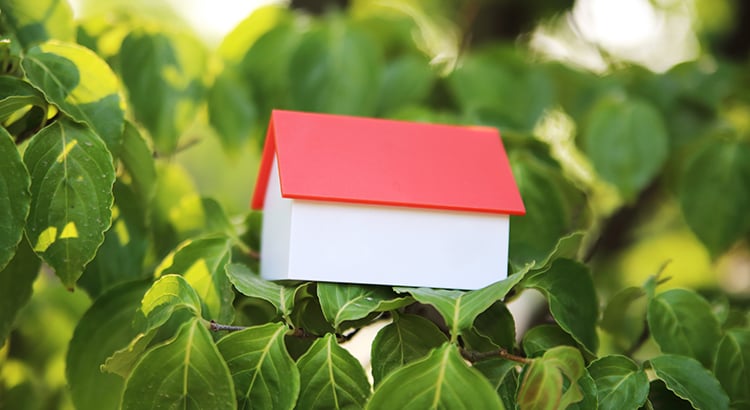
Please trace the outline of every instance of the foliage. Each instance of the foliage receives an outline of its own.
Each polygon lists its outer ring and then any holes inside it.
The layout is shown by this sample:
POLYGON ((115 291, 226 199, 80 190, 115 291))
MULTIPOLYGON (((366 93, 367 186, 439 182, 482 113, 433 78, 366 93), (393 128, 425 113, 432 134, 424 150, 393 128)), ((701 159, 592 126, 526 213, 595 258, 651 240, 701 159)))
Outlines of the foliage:
MULTIPOLYGON (((316 17, 272 5, 258 10, 237 26, 215 51, 206 48, 190 30, 131 11, 76 20, 65 0, 0 0, 0 343, 0 408, 310 408, 666 408, 682 400, 699 409, 750 408, 750 318, 746 299, 715 289, 660 289, 674 284, 659 270, 638 287, 608 273, 631 244, 687 225, 718 268, 725 259, 746 251, 750 233, 750 97, 746 70, 707 51, 704 60, 684 63, 664 73, 653 73, 619 61, 603 76, 552 62, 535 61, 527 48, 498 40, 464 50, 459 61, 430 60, 437 23, 423 14, 360 2, 316 17), (258 212, 227 215, 224 203, 200 195, 189 174, 175 158, 192 147, 191 137, 219 140, 229 159, 248 146, 257 153, 272 108, 499 127, 529 215, 512 218, 509 276, 485 288, 471 291, 326 283, 271 283, 257 276, 260 226, 258 212), (507 304, 531 288, 544 295, 543 319, 519 327, 507 304), (386 320, 371 345, 371 375, 345 347, 359 329, 386 320), (658 225, 649 215, 673 215, 669 223, 658 225)), ((667 257, 642 260, 639 269, 652 273, 667 257)))

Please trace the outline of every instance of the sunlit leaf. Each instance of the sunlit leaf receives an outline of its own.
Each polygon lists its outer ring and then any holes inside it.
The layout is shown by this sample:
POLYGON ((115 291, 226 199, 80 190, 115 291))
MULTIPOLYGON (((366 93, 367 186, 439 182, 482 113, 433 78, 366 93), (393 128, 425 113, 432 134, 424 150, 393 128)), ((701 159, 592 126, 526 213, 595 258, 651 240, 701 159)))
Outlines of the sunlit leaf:
POLYGON ((119 150, 122 139, 124 115, 119 90, 119 81, 107 63, 90 50, 77 45, 51 41, 32 48, 25 56, 22 63, 29 80, 32 84, 43 91, 48 99, 63 111, 78 121, 87 123, 106 144, 115 157, 119 150))
POLYGON ((209 237, 197 239, 188 243, 175 252, 172 258, 172 263, 156 273, 159 275, 176 274, 182 275, 199 296, 205 307, 204 315, 209 319, 222 323, 230 323, 234 314, 232 303, 234 296, 231 285, 225 272, 225 268, 231 257, 230 241, 225 237, 209 237))
POLYGON ((647 399, 649 391, 649 382, 645 371, 630 359, 624 356, 614 355, 600 358, 591 363, 588 367, 588 371, 596 383, 599 408, 603 410, 636 409, 640 408, 647 399))
POLYGON ((13 77, 8 75, 0 76, 0 122, 6 127, 8 131, 13 131, 12 136, 17 137, 30 135, 35 133, 43 126, 47 119, 47 103, 42 93, 27 82, 19 78, 13 77), (27 114, 19 119, 14 117, 25 110, 29 110, 27 114))
POLYGON ((125 382, 119 375, 102 373, 99 367, 114 351, 130 341, 139 331, 133 327, 133 319, 144 293, 148 287, 147 283, 141 281, 120 285, 101 295, 87 311, 78 323, 70 343, 66 359, 66 374, 72 398, 77 410, 93 409, 116 408, 119 403, 119 397, 125 382), (106 395, 100 394, 107 391, 106 395))
POLYGON ((144 206, 150 203, 153 197, 156 183, 156 172, 152 152, 147 143, 135 125, 128 121, 126 121, 124 126, 122 147, 119 157, 130 178, 130 183, 139 200, 144 206))
POLYGON ((250 328, 227 335, 217 342, 217 348, 226 361, 233 378, 239 409, 292 409, 296 403, 300 387, 299 371, 287 351, 284 342, 284 336, 289 330, 284 324, 270 323, 265 325, 250 328))
POLYGON ((649 302, 647 317, 650 331, 654 339, 664 353, 679 354, 697 359, 705 366, 710 367, 713 362, 717 347, 721 337, 720 326, 707 301, 692 291, 681 289, 672 289, 657 295, 649 302))
POLYGON ((504 409, 503 403, 489 382, 476 370, 468 367, 454 345, 446 343, 441 347, 433 350, 431 354, 422 360, 413 362, 390 373, 375 390, 371 399, 367 404, 367 409, 424 408, 476 409, 504 409))
POLYGON ((560 346, 548 350, 542 357, 533 360, 523 374, 523 379, 519 387, 518 396, 518 404, 520 408, 547 409, 553 409, 564 408, 583 399, 583 393, 577 382, 585 373, 585 366, 580 351, 572 347, 560 346), (569 385, 565 385, 564 380, 568 380, 569 385))
POLYGON ((486 310, 495 302, 504 298, 511 289, 523 279, 525 272, 521 272, 512 275, 507 278, 481 289, 467 292, 462 291, 424 288, 415 288, 397 287, 393 289, 397 292, 411 294, 418 302, 434 306, 445 320, 447 325, 451 331, 451 336, 454 341, 463 330, 470 328, 477 316, 486 310))
POLYGON ((236 404, 233 381, 228 368, 212 339, 207 328, 197 318, 184 324, 174 339, 146 353, 133 370, 126 382, 121 404, 122 409, 171 408, 232 409, 236 404))
POLYGON ((65 286, 72 289, 87 263, 93 259, 104 238, 104 233, 111 225, 111 209, 113 202, 112 188, 115 178, 115 174, 111 156, 104 143, 89 127, 66 120, 60 120, 44 129, 32 139, 24 154, 24 161, 31 174, 31 208, 26 227, 27 236, 33 248, 55 271, 65 286))
POLYGON ((697 409, 704 409, 721 410, 729 408, 729 399, 716 378, 697 361, 688 357, 668 354, 653 358, 649 362, 657 377, 666 383, 667 388, 683 399, 687 400, 697 409))
POLYGON ((57 39, 67 41, 75 41, 76 34, 72 8, 67 1, 59 0, 46 0, 31 2, 23 0, 1 0, 0 5, 5 19, 23 46, 27 48, 50 39, 57 39))
MULTIPOLYGON (((32 285, 38 274, 41 262, 29 245, 26 240, 22 240, 18 245, 14 256, 4 268, 0 270, 0 347, 5 341, 11 330, 18 312, 27 304, 32 295, 32 285)), ((3 361, 0 357, 0 366, 3 361)))
POLYGON ((420 316, 406 314, 397 316, 394 321, 381 329, 373 341, 371 354, 372 360, 372 374, 376 387, 383 378, 396 369, 404 365, 426 356, 431 350, 438 347, 447 341, 445 334, 441 332, 434 323, 420 316))
POLYGON ((718 346, 716 354, 716 360, 713 369, 715 375, 731 399, 733 408, 746 408, 750 406, 750 372, 750 329, 730 329, 724 336, 718 346))
POLYGON ((201 301, 197 293, 183 277, 179 275, 164 275, 155 282, 143 297, 140 309, 144 315, 148 324, 146 330, 153 329, 164 324, 175 311, 179 309, 187 309, 192 312, 195 316, 200 316, 201 310, 201 301))
POLYGON ((687 223, 714 256, 718 256, 750 229, 750 220, 747 216, 747 211, 750 207, 750 192, 747 188, 750 184, 750 144, 742 142, 713 141, 694 156, 682 173, 679 190, 680 203, 687 223))
POLYGON ((317 340, 310 348, 297 362, 301 383, 297 409, 362 408, 370 394, 370 386, 364 370, 358 361, 346 350, 339 346, 333 334, 329 333, 317 340))
POLYGON ((29 190, 30 180, 29 174, 10 135, 6 132, 4 128, 0 127, 0 272, 9 263, 15 253, 16 248, 22 236, 31 201, 29 190))
POLYGON ((551 313, 559 325, 592 354, 598 350, 598 338, 596 332, 596 325, 598 318, 598 304, 593 282, 588 268, 584 265, 569 259, 559 259, 554 261, 548 270, 528 276, 524 281, 523 286, 535 288, 544 294, 548 300, 551 313))
POLYGON ((287 8, 274 4, 270 4, 256 9, 230 32, 224 38, 219 48, 219 52, 222 57, 232 63, 238 63, 253 44, 264 34, 284 21, 290 18, 290 14, 287 8))
POLYGON ((227 275, 229 279, 239 292, 246 296, 264 300, 273 305, 279 315, 290 315, 294 306, 296 289, 285 287, 263 279, 253 272, 246 266, 241 264, 233 263, 226 267, 227 275))
POLYGON ((400 297, 387 287, 331 283, 322 282, 317 285, 317 295, 321 305, 322 311, 327 320, 339 331, 343 330, 341 326, 343 322, 357 320, 365 317, 374 312, 393 310, 412 303, 413 299, 406 297, 400 297))

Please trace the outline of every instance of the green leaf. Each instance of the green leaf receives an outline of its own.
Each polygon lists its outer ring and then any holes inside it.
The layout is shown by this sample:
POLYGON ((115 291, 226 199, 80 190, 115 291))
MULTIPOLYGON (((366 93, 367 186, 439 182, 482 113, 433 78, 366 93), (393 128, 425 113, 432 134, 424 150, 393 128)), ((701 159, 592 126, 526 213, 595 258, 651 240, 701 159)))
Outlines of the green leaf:
POLYGON ((183 277, 179 275, 164 275, 157 280, 146 293, 143 297, 140 309, 144 315, 147 321, 146 331, 157 328, 167 322, 175 311, 181 309, 187 309, 196 316, 200 316, 201 310, 201 301, 197 293, 183 277))
POLYGON ((476 370, 468 367, 454 345, 446 343, 441 347, 433 350, 429 356, 423 359, 409 364, 389 374, 380 384, 374 392, 371 399, 367 404, 367 409, 426 408, 468 409, 504 409, 503 403, 489 382, 476 370))
POLYGON ((300 379, 298 369, 285 348, 284 337, 288 330, 284 324, 270 323, 261 326, 253 327, 227 335, 217 342, 217 348, 226 361, 233 379, 239 408, 246 409, 292 409, 296 403, 300 387, 300 379))
POLYGON ((156 182, 156 171, 152 151, 136 126, 129 121, 125 121, 122 145, 119 159, 130 177, 130 185, 141 203, 145 206, 150 204, 154 194, 156 182))
POLYGON ((12 139, 5 129, 0 126, 0 272, 9 263, 16 251, 16 247, 21 239, 26 219, 29 213, 31 199, 29 191, 30 181, 29 174, 12 139))
POLYGON ((232 304, 234 294, 225 269, 231 257, 230 240, 222 236, 196 239, 179 248, 173 255, 171 264, 156 273, 157 275, 176 274, 182 275, 200 297, 205 307, 204 315, 209 319, 222 323, 230 323, 234 314, 232 304))
POLYGON ((379 83, 381 63, 376 47, 364 33, 353 27, 347 27, 347 23, 339 17, 332 17, 328 24, 316 28, 308 32, 302 39, 291 57, 289 65, 289 86, 293 107, 297 110, 341 114, 373 115, 376 108, 377 100, 377 88, 371 85, 379 83))
POLYGON ((31 2, 23 0, 0 0, 0 9, 10 27, 23 46, 27 48, 50 39, 57 39, 67 41, 75 41, 76 33, 72 9, 67 1, 55 0, 46 0, 31 2))
POLYGON ((716 354, 716 360, 713 368, 715 376, 729 395, 732 401, 732 408, 746 408, 750 407, 750 373, 750 329, 730 329, 724 336, 718 346, 716 354))
MULTIPOLYGON (((17 314, 28 302, 32 295, 32 285, 38 274, 41 262, 31 248, 26 240, 22 240, 18 245, 14 256, 6 266, 0 270, 0 347, 4 343, 12 328, 17 314)), ((0 356, 0 367, 2 367, 2 360, 0 356)))
POLYGON ((750 184, 750 144, 743 142, 714 141, 697 153, 687 165, 680 178, 679 197, 686 222, 715 257, 721 254, 750 229, 750 218, 747 218, 747 211, 750 207, 750 192, 746 189, 750 184))
POLYGON ((574 410, 595 410, 599 409, 599 405, 597 395, 597 387, 593 379, 589 373, 585 371, 582 377, 578 381, 578 387, 582 390, 583 397, 581 401, 572 404, 567 407, 567 409, 574 410))
POLYGON ((322 311, 325 317, 337 331, 343 330, 341 326, 343 322, 361 319, 374 312, 381 312, 396 309, 414 302, 410 297, 398 297, 391 289, 386 287, 331 283, 320 282, 317 286, 317 295, 320 302, 322 311))
POLYGON ((339 346, 333 334, 329 333, 317 340, 310 348, 297 362, 301 383, 301 388, 297 408, 302 409, 359 408, 363 407, 370 393, 370 386, 364 370, 358 361, 346 350, 339 346))
POLYGON ((504 298, 511 289, 523 279, 525 272, 519 272, 479 290, 465 292, 461 291, 425 288, 415 288, 397 287, 393 289, 397 292, 411 294, 418 302, 434 306, 445 320, 450 331, 452 340, 456 340, 463 330, 469 329, 473 324, 476 317, 486 310, 495 302, 504 298))
POLYGON ((418 104, 424 101, 428 96, 435 80, 435 75, 426 59, 410 54, 399 57, 387 64, 383 72, 379 89, 379 93, 377 113, 384 115, 395 112, 401 107, 413 104, 418 104))
POLYGON ((654 358, 649 361, 657 377, 665 383, 668 389, 680 397, 690 402, 695 409, 705 409, 720 410, 729 408, 729 399, 716 378, 697 361, 688 357, 668 354, 654 358))
POLYGON ((654 339, 664 353, 679 354, 697 359, 705 366, 710 368, 721 336, 721 330, 718 321, 714 315, 708 302, 700 296, 692 291, 681 289, 672 289, 656 296, 649 303, 647 317, 650 331, 654 339))
POLYGON ((107 63, 90 50, 81 46, 51 41, 32 48, 25 56, 22 62, 26 74, 30 82, 45 93, 46 97, 59 108, 77 121, 87 123, 106 144, 110 151, 115 155, 119 153, 124 121, 124 113, 119 92, 119 81, 107 63))
POLYGON ((250 47, 265 33, 289 19, 291 14, 287 8, 276 4, 270 4, 256 9, 247 17, 243 20, 228 34, 224 37, 218 51, 222 58, 231 63, 237 63, 246 55, 250 47))
POLYGON ((505 303, 499 301, 494 303, 488 309, 476 317, 472 329, 463 333, 462 338, 473 350, 480 351, 494 350, 500 347, 511 349, 515 346, 516 337, 515 332, 515 323, 512 315, 505 303))
POLYGON ((539 356, 551 348, 562 345, 575 347, 578 345, 571 335, 555 324, 542 324, 529 329, 524 335, 522 341, 523 350, 528 357, 534 357, 539 356))
POLYGON ((616 186, 626 200, 633 201, 641 190, 647 186, 660 170, 667 157, 669 141, 666 128, 659 112, 646 101, 605 99, 598 104, 590 112, 584 133, 584 149, 599 174, 602 178, 616 186))
POLYGON ((629 358, 617 354, 600 358, 594 361, 588 366, 588 370, 596 385, 599 408, 603 410, 614 409, 638 409, 643 405, 648 397, 649 389, 649 381, 645 371, 629 358))
POLYGON ((166 408, 233 409, 236 404, 233 382, 228 368, 214 343, 208 330, 198 318, 184 324, 174 339, 146 353, 133 370, 126 382, 121 405, 123 409, 166 408))
POLYGON ((372 343, 371 356, 373 381, 376 386, 390 373, 404 365, 426 356, 431 350, 438 347, 447 341, 445 334, 432 322, 420 316, 406 314, 396 316, 393 322, 382 328, 378 333, 372 343))
POLYGON ((624 351, 630 349, 641 337, 645 328, 646 322, 646 314, 648 303, 646 296, 646 292, 640 287, 627 287, 617 292, 609 301, 603 313, 600 323, 601 328, 612 335, 616 344, 624 351))
POLYGON ((233 69, 226 68, 217 76, 208 92, 207 101, 210 125, 217 131, 221 142, 228 154, 235 152, 252 136, 252 132, 258 125, 258 110, 253 98, 252 88, 249 82, 233 69))
POLYGON ((67 288, 72 289, 87 263, 93 259, 104 238, 104 233, 111 225, 111 209, 113 202, 112 186, 116 177, 111 156, 104 143, 89 127, 63 119, 58 121, 42 130, 31 140, 24 154, 24 161, 31 174, 31 208, 26 227, 26 233, 33 248, 55 271, 67 288))
POLYGON ((518 393, 518 404, 520 408, 547 409, 553 409, 564 408, 583 399, 583 392, 577 382, 585 373, 585 366, 580 351, 575 348, 567 346, 559 346, 546 351, 541 358, 533 359, 530 365, 524 370, 523 377, 518 393), (567 380, 567 391, 565 385, 567 380))
POLYGON ((47 119, 47 112, 48 106, 43 94, 27 82, 22 79, 6 75, 0 76, 0 122, 8 131, 13 130, 13 136, 22 137, 32 135, 42 128, 47 119), (14 117, 24 112, 24 109, 28 111, 25 115, 19 118, 14 117))
POLYGON ((148 31, 144 29, 137 29, 130 32, 122 42, 119 57, 120 62, 119 71, 128 94, 136 120, 148 130, 153 139, 156 151, 162 154, 172 154, 177 147, 179 137, 193 121, 204 92, 202 77, 204 73, 206 56, 200 42, 184 33, 177 34, 173 33, 148 31))
POLYGON ((77 409, 103 409, 116 408, 125 382, 119 375, 102 373, 99 367, 114 351, 131 340, 139 332, 133 326, 133 319, 148 284, 141 281, 127 283, 113 288, 99 297, 79 321, 69 345, 66 361, 66 374, 73 402, 77 409))
POLYGON ((473 367, 485 376, 490 382, 502 400, 505 408, 510 409, 515 409, 518 374, 516 370, 518 363, 516 362, 496 357, 492 358, 475 363, 473 367))
POLYGON ((261 299, 266 301, 273 305, 279 315, 290 316, 294 307, 296 289, 285 287, 263 279, 253 272, 246 266, 238 263, 234 263, 226 266, 226 272, 229 279, 239 292, 246 296, 261 299))
POLYGON ((598 348, 598 338, 596 332, 596 325, 598 318, 598 302, 592 279, 587 267, 575 261, 566 259, 559 259, 554 261, 548 270, 527 277, 524 281, 524 286, 537 289, 545 295, 548 300, 550 310, 557 323, 590 353, 594 354, 598 348))

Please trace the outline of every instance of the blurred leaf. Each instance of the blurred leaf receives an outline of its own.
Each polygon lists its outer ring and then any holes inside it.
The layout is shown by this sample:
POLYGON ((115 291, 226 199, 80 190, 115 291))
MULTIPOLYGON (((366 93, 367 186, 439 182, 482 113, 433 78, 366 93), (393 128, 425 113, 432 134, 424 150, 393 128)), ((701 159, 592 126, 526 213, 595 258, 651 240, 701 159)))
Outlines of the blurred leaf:
POLYGON ((24 161, 31 174, 31 190, 32 206, 26 226, 26 233, 33 248, 55 271, 67 288, 72 289, 89 261, 93 259, 104 238, 104 233, 111 224, 111 207, 113 203, 112 187, 115 179, 115 174, 111 156, 101 139, 87 126, 62 119, 45 128, 31 140, 24 154, 24 161))
POLYGON ((583 377, 586 371, 581 353, 575 348, 567 346, 559 346, 554 348, 547 350, 541 358, 533 359, 522 375, 523 379, 519 387, 518 396, 518 404, 520 408, 547 409, 553 409, 564 408, 583 399, 583 393, 577 381, 583 377), (564 380, 570 384, 566 387, 564 380))
POLYGON ((118 155, 122 139, 124 113, 119 91, 119 81, 107 63, 90 50, 77 45, 51 41, 32 48, 25 56, 22 62, 26 74, 30 82, 45 93, 46 97, 64 112, 77 121, 87 123, 92 129, 106 144, 113 156, 118 155))
POLYGON ((697 359, 705 366, 709 368, 713 362, 716 349, 721 337, 721 330, 718 321, 711 311, 711 307, 705 299, 692 291, 681 289, 672 289, 657 295, 649 302, 647 319, 652 336, 664 353, 679 354, 697 359))
POLYGON ((729 399, 714 376, 697 361, 691 358, 668 354, 654 358, 649 361, 657 377, 666 383, 667 388, 683 399, 687 400, 697 409, 711 409, 720 410, 729 408, 729 399))
POLYGON ((485 376, 490 382, 500 397, 506 409, 514 409, 515 407, 517 386, 518 382, 518 374, 516 370, 519 364, 516 362, 499 358, 492 358, 483 360, 474 364, 473 368, 477 370, 485 376))
MULTIPOLYGON (((22 308, 28 303, 32 295, 32 285, 38 274, 41 263, 25 239, 19 242, 14 256, 4 268, 0 270, 0 347, 4 343, 12 328, 17 315, 22 308)), ((0 359, 0 368, 4 365, 0 359)))
POLYGON ((400 107, 420 104, 427 98, 435 81, 435 75, 426 59, 411 55, 404 55, 388 63, 384 68, 379 89, 378 106, 376 111, 377 115, 387 115, 394 112, 400 107))
POLYGON ((321 305, 322 312, 331 325, 338 331, 343 330, 341 326, 343 322, 357 320, 365 317, 374 312, 382 312, 396 309, 412 303, 413 299, 406 297, 400 297, 387 287, 331 283, 320 282, 317 286, 317 295, 321 305))
POLYGON ((0 121, 7 131, 14 130, 12 136, 17 137, 32 135, 44 126, 47 118, 47 103, 42 93, 27 82, 21 79, 7 75, 2 75, 0 78, 0 121), (23 112, 24 109, 29 111, 24 117, 16 118, 13 116, 23 112), (25 119, 30 120, 38 120, 25 122, 25 119))
POLYGON ((710 251, 715 258, 726 250, 750 229, 750 220, 747 216, 747 211, 750 207, 750 192, 747 188, 750 184, 750 145, 743 142, 728 142, 716 141, 699 151, 688 164, 681 177, 679 197, 685 219, 691 228, 710 251))
POLYGON ((205 216, 205 231, 209 234, 218 234, 225 235, 231 239, 235 240, 239 239, 234 227, 225 212, 221 204, 213 198, 201 197, 201 203, 205 216))
POLYGON ((626 200, 633 201, 642 189, 646 187, 661 169, 667 157, 669 143, 666 129, 659 112, 648 103, 640 100, 606 99, 597 104, 590 112, 583 136, 584 149, 598 173, 602 178, 616 186, 626 200))
POLYGON ((177 147, 179 137, 193 121, 204 92, 203 76, 206 57, 199 41, 184 33, 155 32, 137 29, 130 32, 123 41, 119 54, 120 64, 119 70, 124 84, 127 89, 130 103, 136 120, 148 130, 154 142, 155 149, 159 154, 168 155, 173 153, 177 147))
POLYGON ((143 297, 140 309, 144 315, 147 321, 146 331, 153 329, 162 325, 171 317, 174 312, 180 309, 187 309, 195 316, 200 316, 201 310, 201 302, 199 296, 186 280, 181 275, 164 275, 154 282, 153 284, 143 297))
POLYGON ((596 384, 599 409, 606 410, 613 409, 617 410, 634 409, 640 408, 647 399, 649 391, 649 382, 646 373, 632 360, 624 356, 614 355, 602 357, 592 362, 588 367, 588 371, 596 384))
POLYGON ((68 349, 66 360, 66 374, 73 401, 78 410, 93 409, 116 408, 124 385, 124 380, 117 375, 102 373, 99 367, 114 351, 132 339, 139 331, 133 327, 133 317, 148 286, 145 282, 140 281, 119 285, 102 294, 87 311, 78 323, 68 349))
POLYGON ((592 279, 588 268, 584 265, 569 259, 559 259, 554 261, 548 270, 528 276, 522 284, 526 287, 535 288, 544 294, 548 300, 550 311, 560 327, 567 332, 591 354, 595 354, 599 344, 596 332, 596 325, 598 318, 598 302, 592 279))
POLYGON ((390 373, 406 364, 410 363, 425 356, 433 349, 438 347, 448 340, 433 322, 420 316, 405 314, 400 314, 395 317, 393 322, 382 328, 378 333, 372 343, 371 353, 372 375, 376 386, 390 373))
POLYGON ((91 297, 95 298, 105 290, 117 284, 141 278, 146 278, 147 274, 143 266, 148 244, 148 234, 144 204, 139 201, 130 186, 124 184, 116 180, 113 189, 115 204, 112 209, 113 214, 111 227, 105 234, 105 238, 95 257, 86 267, 84 273, 78 281, 78 285, 85 289, 91 297))
POLYGON ((468 367, 454 345, 446 343, 441 347, 433 350, 428 357, 408 364, 390 373, 375 390, 371 399, 367 404, 367 409, 424 408, 500 409, 504 407, 497 394, 487 380, 476 370, 468 367))
POLYGON ((638 340, 643 333, 646 323, 646 313, 648 302, 645 291, 639 287, 627 287, 617 292, 609 301, 602 315, 600 323, 601 328, 609 333, 614 337, 617 344, 624 350, 630 349, 638 340))
POLYGON ((156 275, 181 274, 199 296, 205 308, 204 315, 207 319, 215 320, 220 323, 230 323, 234 314, 232 303, 234 296, 231 285, 225 272, 225 268, 229 262, 231 257, 229 240, 225 237, 207 237, 191 241, 174 253, 171 264, 156 272, 156 275))
POLYGON ((290 92, 293 108, 303 111, 321 112, 339 114, 374 115, 377 103, 377 87, 372 86, 380 81, 381 63, 377 48, 364 33, 354 27, 349 26, 341 17, 331 17, 327 24, 316 28, 305 34, 291 57, 289 68, 290 92))
POLYGON ((133 370, 126 382, 121 404, 122 409, 169 408, 234 409, 236 404, 233 382, 228 368, 214 343, 208 330, 198 318, 184 324, 174 339, 147 352, 133 370))
POLYGON ((495 302, 504 298, 511 289, 523 279, 525 272, 521 272, 512 275, 505 279, 478 290, 465 292, 461 291, 440 289, 395 287, 395 292, 411 294, 418 302, 434 306, 444 319, 450 331, 451 339, 455 341, 461 333, 472 326, 476 317, 486 310, 495 302))
POLYGON ((45 398, 47 400, 45 389, 43 382, 30 365, 20 360, 15 359, 11 359, 0 366, 0 396, 0 408, 18 410, 39 410, 44 409, 45 398))
POLYGON ((151 224, 154 235, 160 239, 154 242, 158 257, 164 256, 175 248, 181 242, 200 232, 205 225, 206 218, 201 199, 193 182, 187 171, 178 164, 173 162, 165 163, 158 163, 156 185, 153 190, 155 194, 151 204, 151 224))
POLYGON ((209 118, 210 123, 216 131, 227 154, 233 154, 250 138, 254 129, 263 124, 258 124, 258 113, 253 97, 252 86, 240 74, 226 67, 215 79, 213 84, 208 91, 207 99, 209 118))
POLYGON ((290 18, 290 14, 287 8, 275 4, 271 4, 260 7, 256 9, 225 36, 219 48, 219 54, 226 60, 231 63, 235 63, 240 62, 243 56, 247 53, 249 49, 262 35, 290 18))
POLYGON ((130 178, 129 184, 137 195, 138 199, 144 207, 151 203, 154 194, 157 176, 152 152, 143 136, 135 125, 129 121, 126 121, 124 127, 122 148, 119 157, 130 178))
POLYGON ((723 388, 729 395, 732 408, 746 408, 750 407, 750 372, 750 329, 730 329, 724 336, 719 343, 716 354, 716 361, 713 368, 714 374, 721 384, 723 388))
POLYGON ((4 128, 0 127, 0 272, 10 262, 16 252, 16 248, 22 236, 27 217, 29 213, 31 197, 29 192, 30 182, 30 176, 13 141, 12 137, 6 132, 4 128))
POLYGON ((217 348, 226 361, 233 379, 239 407, 243 409, 293 409, 296 402, 300 387, 300 379, 298 369, 285 348, 284 337, 288 330, 284 324, 270 323, 257 327, 253 327, 227 335, 217 342, 217 348))
POLYGON ((246 266, 241 264, 233 263, 226 266, 226 272, 229 279, 239 292, 248 297, 262 299, 272 304, 278 314, 287 316, 291 315, 294 306, 296 289, 285 287, 263 279, 253 272, 246 266))
POLYGON ((52 39, 75 41, 75 25, 73 17, 73 12, 68 2, 63 0, 46 0, 31 2, 24 0, 0 0, 0 8, 6 21, 23 46, 27 49, 36 44, 52 39))
POLYGON ((358 361, 346 350, 339 346, 334 335, 329 333, 315 341, 308 351, 297 361, 301 383, 300 393, 296 409, 318 409, 363 407, 370 393, 370 386, 364 370, 358 361))
POLYGON ((522 346, 523 350, 528 357, 534 357, 539 356, 548 350, 557 346, 570 346, 575 347, 578 345, 571 335, 556 324, 542 324, 529 329, 524 335, 522 341, 522 346))

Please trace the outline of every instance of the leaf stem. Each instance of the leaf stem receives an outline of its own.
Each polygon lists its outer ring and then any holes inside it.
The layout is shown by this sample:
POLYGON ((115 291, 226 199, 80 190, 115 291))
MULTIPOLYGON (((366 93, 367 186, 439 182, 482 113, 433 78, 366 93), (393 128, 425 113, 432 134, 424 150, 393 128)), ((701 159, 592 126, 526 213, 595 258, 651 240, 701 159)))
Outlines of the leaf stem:
POLYGON ((209 324, 209 330, 216 332, 219 331, 230 331, 230 332, 243 330, 249 328, 245 326, 237 326, 221 324, 217 323, 213 320, 211 320, 209 324))
POLYGON ((479 352, 467 350, 463 348, 460 348, 460 352, 463 358, 473 363, 490 358, 495 357, 500 357, 509 360, 524 364, 529 364, 532 360, 527 358, 516 355, 509 352, 503 348, 496 350, 485 352, 479 352))

